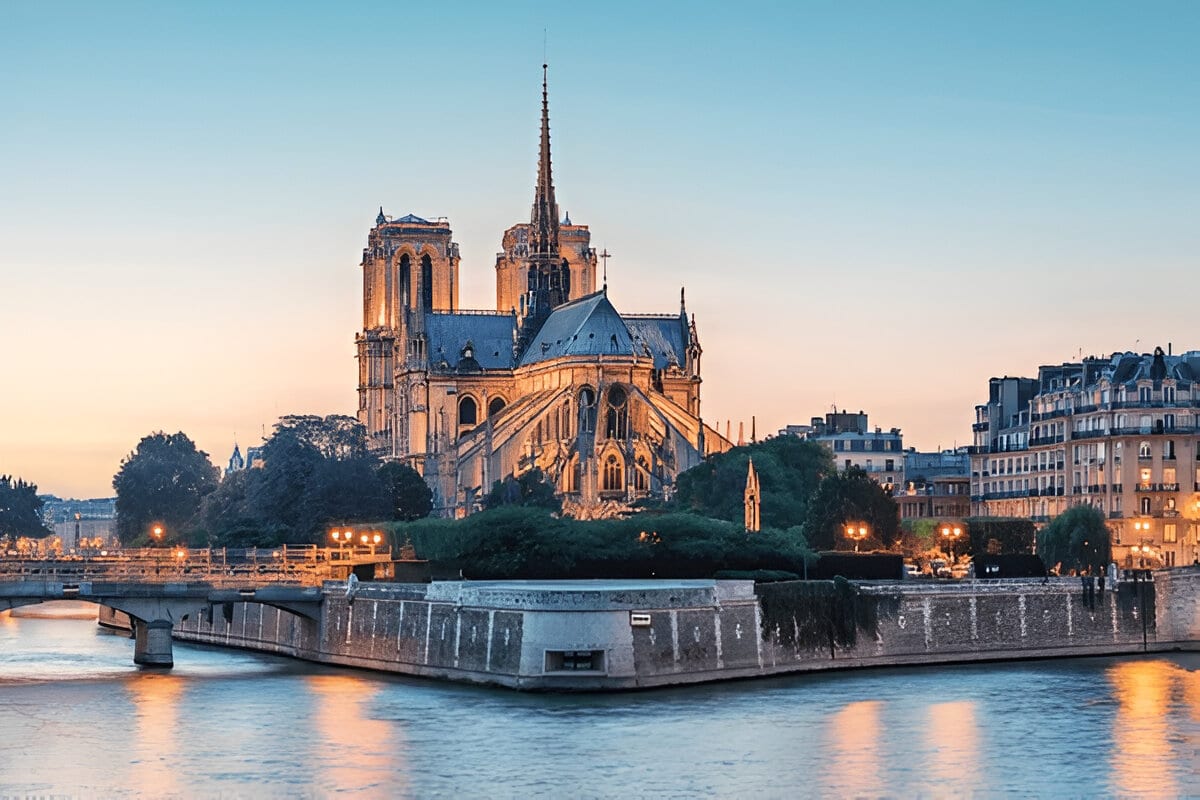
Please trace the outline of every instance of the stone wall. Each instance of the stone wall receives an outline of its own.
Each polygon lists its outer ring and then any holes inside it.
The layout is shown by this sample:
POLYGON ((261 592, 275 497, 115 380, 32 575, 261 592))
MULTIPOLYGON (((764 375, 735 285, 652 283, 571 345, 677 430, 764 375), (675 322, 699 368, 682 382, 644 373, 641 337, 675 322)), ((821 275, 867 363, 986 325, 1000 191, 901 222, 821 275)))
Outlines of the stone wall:
POLYGON ((873 666, 1124 653, 1196 647, 1200 641, 1200 570, 1157 573, 1157 583, 1122 582, 1113 589, 1086 594, 1079 581, 983 583, 894 583, 858 586, 795 582, 754 587, 751 582, 497 582, 362 586, 352 599, 341 584, 326 584, 321 623, 312 622, 268 606, 238 603, 216 608, 211 619, 187 619, 176 628, 177 638, 261 650, 323 662, 408 674, 537 689, 616 689, 668 685, 787 672, 873 666))

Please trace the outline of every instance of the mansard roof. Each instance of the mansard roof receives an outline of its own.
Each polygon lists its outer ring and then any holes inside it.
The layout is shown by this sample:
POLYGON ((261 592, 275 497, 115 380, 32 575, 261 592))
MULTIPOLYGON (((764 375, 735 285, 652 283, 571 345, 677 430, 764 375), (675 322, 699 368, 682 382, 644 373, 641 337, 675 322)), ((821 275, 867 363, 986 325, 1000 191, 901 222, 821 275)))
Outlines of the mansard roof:
POLYGON ((634 341, 635 352, 639 355, 653 357, 655 369, 665 369, 671 365, 682 366, 685 362, 687 344, 685 327, 678 315, 623 317, 624 321, 629 329, 634 341))
POLYGON ((515 319, 512 314, 479 312, 436 312, 425 315, 425 330, 428 342, 429 361, 436 369, 444 360, 450 369, 456 368, 469 341, 472 346, 474 359, 482 369, 510 369, 513 365, 513 334, 515 327, 515 319))
POLYGON ((533 340, 526 349, 520 363, 527 365, 565 356, 635 355, 633 338, 625 322, 609 301, 605 292, 600 291, 557 307, 551 312, 533 340))

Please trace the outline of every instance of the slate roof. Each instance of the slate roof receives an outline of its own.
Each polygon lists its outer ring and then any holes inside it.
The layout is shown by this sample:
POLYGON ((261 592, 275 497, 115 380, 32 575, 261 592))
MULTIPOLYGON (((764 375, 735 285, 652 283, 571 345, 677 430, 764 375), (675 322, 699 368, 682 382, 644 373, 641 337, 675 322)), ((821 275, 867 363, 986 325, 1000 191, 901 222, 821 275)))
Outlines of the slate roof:
POLYGON ((664 369, 672 365, 681 366, 685 363, 686 343, 685 328, 679 316, 665 316, 661 317, 644 317, 624 319, 634 341, 635 351, 639 356, 649 355, 654 360, 655 369, 664 369))
POLYGON ((463 348, 470 342, 474 348, 474 360, 484 369, 510 369, 513 365, 512 351, 515 320, 511 314, 453 313, 433 313, 425 316, 425 326, 428 342, 430 363, 436 368, 443 360, 453 369, 460 361, 463 348))
POLYGON ((611 355, 631 355, 635 354, 633 338, 627 325, 609 301, 605 293, 601 291, 560 306, 552 311, 523 355, 520 365, 528 365, 564 356, 611 355))

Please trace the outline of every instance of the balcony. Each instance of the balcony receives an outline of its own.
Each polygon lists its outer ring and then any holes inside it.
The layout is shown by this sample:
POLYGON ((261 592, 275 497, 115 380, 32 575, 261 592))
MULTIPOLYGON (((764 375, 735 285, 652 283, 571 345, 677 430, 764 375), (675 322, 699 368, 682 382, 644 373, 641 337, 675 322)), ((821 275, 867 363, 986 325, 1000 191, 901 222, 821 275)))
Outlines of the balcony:
POLYGON ((1108 513, 1108 519, 1123 519, 1123 511, 1119 510, 1113 510, 1108 513))
POLYGON ((1179 491, 1179 483, 1146 483, 1138 482, 1135 489, 1140 492, 1175 492, 1179 491))
POLYGON ((1064 442, 1064 436, 1060 435, 1056 435, 1052 436, 1047 436, 1032 438, 1029 439, 1028 447, 1034 447, 1045 446, 1064 442))
POLYGON ((1085 431, 1072 431, 1071 436, 1072 440, 1100 438, 1109 436, 1109 430, 1087 430, 1085 431))

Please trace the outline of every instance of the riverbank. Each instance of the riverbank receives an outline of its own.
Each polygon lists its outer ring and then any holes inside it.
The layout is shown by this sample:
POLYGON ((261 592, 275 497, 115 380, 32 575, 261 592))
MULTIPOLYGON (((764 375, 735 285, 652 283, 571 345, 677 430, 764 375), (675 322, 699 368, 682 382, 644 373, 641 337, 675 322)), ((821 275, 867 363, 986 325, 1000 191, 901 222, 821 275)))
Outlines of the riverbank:
POLYGON ((941 583, 911 581, 856 585, 808 582, 756 585, 747 581, 624 581, 452 582, 425 584, 361 584, 351 593, 344 583, 325 583, 320 619, 311 621, 262 604, 232 603, 179 623, 173 633, 178 639, 287 655, 316 662, 521 689, 565 691, 634 689, 818 670, 1168 651, 1200 647, 1200 568, 1156 572, 1154 582, 1119 582, 1113 590, 1085 593, 1078 580, 941 583))

